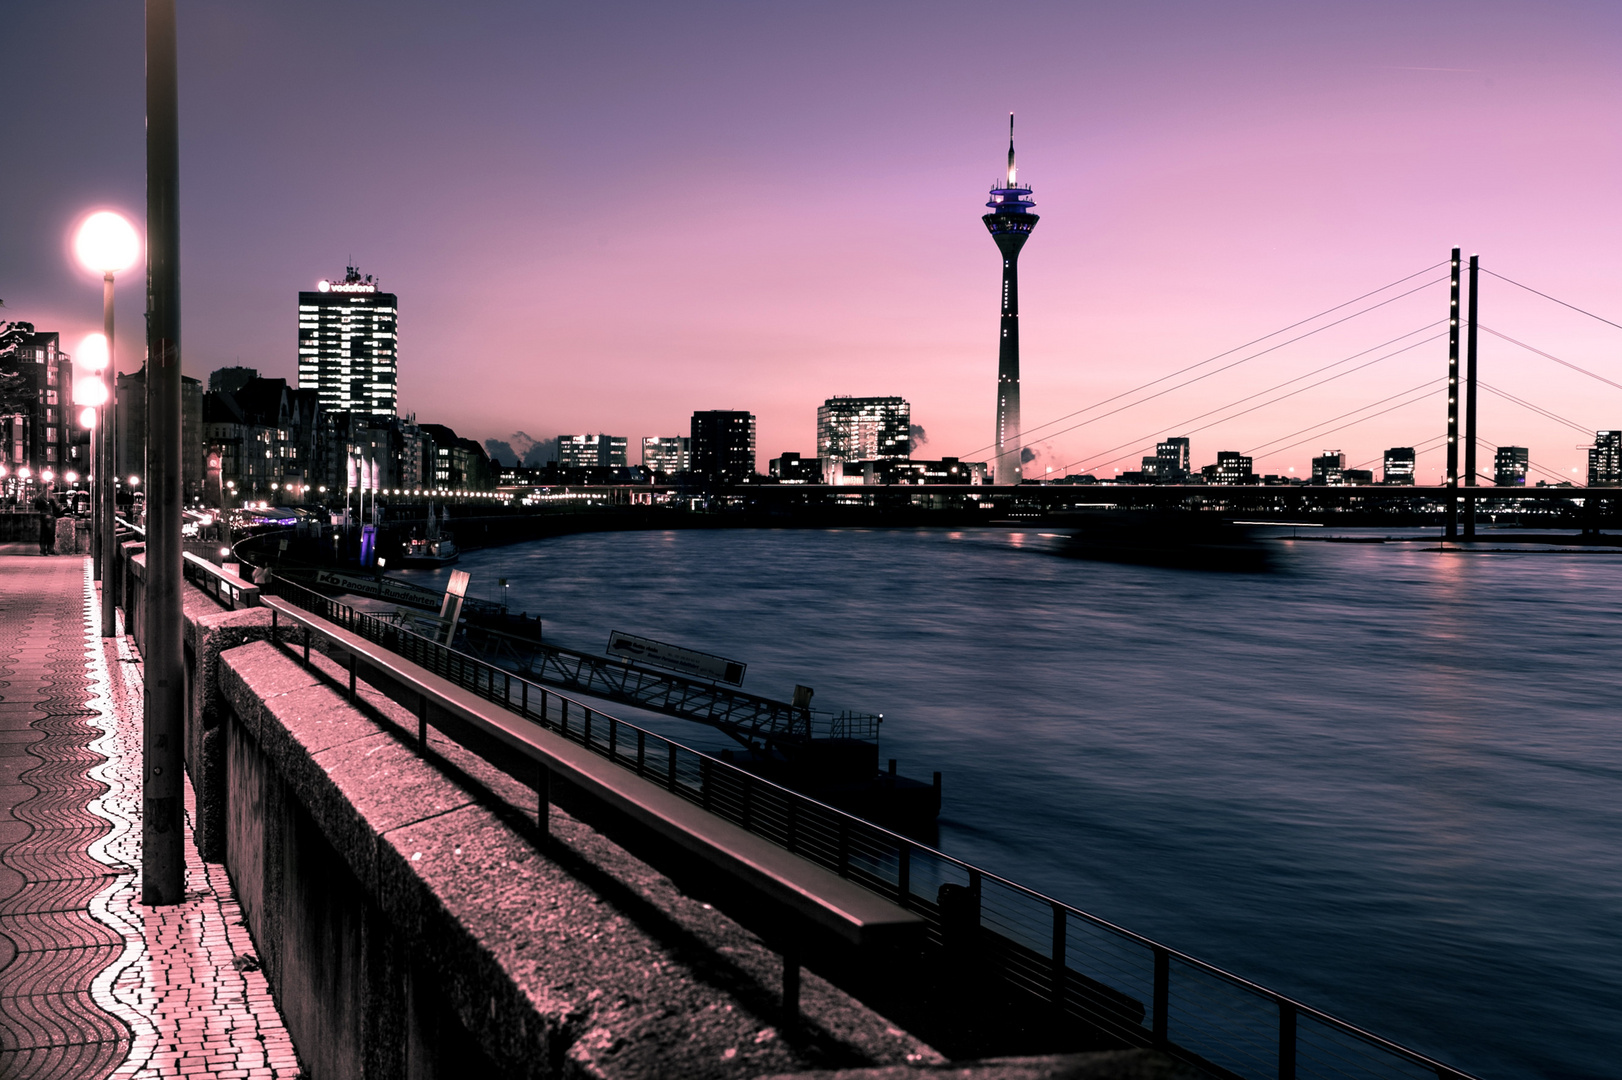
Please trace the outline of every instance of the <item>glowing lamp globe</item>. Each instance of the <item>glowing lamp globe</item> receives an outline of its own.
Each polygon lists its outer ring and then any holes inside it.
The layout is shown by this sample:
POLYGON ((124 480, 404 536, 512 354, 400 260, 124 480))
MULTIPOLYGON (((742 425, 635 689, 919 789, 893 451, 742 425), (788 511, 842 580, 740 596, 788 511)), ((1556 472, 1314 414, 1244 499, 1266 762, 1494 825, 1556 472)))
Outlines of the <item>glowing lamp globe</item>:
POLYGON ((45 483, 49 483, 53 481, 55 477, 54 471, 48 468, 41 472, 41 480, 45 483))
POLYGON ((98 373, 107 367, 109 359, 106 337, 100 333, 92 333, 83 339, 74 357, 75 366, 91 373, 98 373))
POLYGON ((81 410, 78 418, 80 426, 88 430, 94 429, 97 417, 96 408, 87 406, 81 410))
POLYGON ((132 474, 128 479, 129 484, 132 488, 140 485, 140 476, 132 474))
POLYGON ((69 483, 75 483, 78 481, 79 477, 76 471, 69 470, 64 475, 64 480, 69 483))
POLYGON ((31 468, 25 465, 20 467, 17 471, 18 479, 26 480, 30 479, 32 475, 32 471, 31 468))
POLYGON ((121 272, 134 265, 139 255, 140 243, 135 229, 123 216, 110 211, 100 211, 89 216, 81 226, 77 235, 75 245, 77 257, 86 268, 104 274, 121 272))
POLYGON ((99 407, 106 403, 108 395, 105 383, 100 377, 92 375, 76 379, 73 388, 74 404, 91 407, 99 407))

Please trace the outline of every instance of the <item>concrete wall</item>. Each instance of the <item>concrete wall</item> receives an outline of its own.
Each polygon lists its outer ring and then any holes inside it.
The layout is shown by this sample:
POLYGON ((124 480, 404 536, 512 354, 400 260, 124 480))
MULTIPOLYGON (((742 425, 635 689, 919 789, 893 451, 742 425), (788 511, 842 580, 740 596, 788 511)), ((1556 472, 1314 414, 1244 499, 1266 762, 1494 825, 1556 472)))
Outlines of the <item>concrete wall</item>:
POLYGON ((346 700, 347 674, 318 653, 306 669, 292 650, 263 641, 269 622, 264 611, 222 612, 188 604, 188 643, 196 679, 188 735, 189 768, 198 790, 200 838, 224 859, 276 998, 311 1077, 563 1076, 650 1077, 758 1076, 832 1066, 856 1067, 942 1061, 941 1055, 811 973, 802 988, 803 1034, 785 1039, 779 1021, 780 959, 757 938, 567 814, 553 809, 551 842, 534 831, 533 793, 449 744, 432 739, 427 760, 411 742, 416 718, 364 685, 357 704, 346 700))

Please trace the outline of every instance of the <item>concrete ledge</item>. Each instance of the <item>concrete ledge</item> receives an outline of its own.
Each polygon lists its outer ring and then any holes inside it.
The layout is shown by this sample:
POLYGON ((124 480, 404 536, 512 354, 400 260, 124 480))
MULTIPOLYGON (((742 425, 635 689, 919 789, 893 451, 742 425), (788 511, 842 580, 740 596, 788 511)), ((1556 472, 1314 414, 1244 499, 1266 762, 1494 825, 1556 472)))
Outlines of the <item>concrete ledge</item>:
POLYGON ((189 690, 186 714, 186 764, 197 798, 195 838, 202 858, 212 863, 225 861, 226 790, 223 723, 227 712, 218 688, 219 655, 225 650, 269 637, 271 621, 269 612, 252 609, 225 612, 211 596, 188 582, 183 585, 184 634, 189 690))
POLYGON ((818 1068, 941 1063, 940 1055, 810 972, 802 989, 802 1033, 786 1039, 778 1027, 779 959, 760 940, 560 810, 550 815, 554 838, 543 851, 534 832, 533 792, 448 743, 431 738, 429 751, 477 783, 457 782, 409 744, 416 718, 364 686, 357 706, 346 699, 347 673, 317 654, 309 670, 270 642, 255 641, 218 652, 218 690, 224 713, 229 797, 227 863, 270 980, 312 1077, 434 1075, 645 1077, 755 1076, 818 1068))
POLYGON ((1151 1050, 1126 1050, 1049 1056, 998 1058, 975 1062, 919 1067, 889 1067, 846 1069, 780 1075, 771 1080, 1205 1080, 1207 1074, 1151 1050))

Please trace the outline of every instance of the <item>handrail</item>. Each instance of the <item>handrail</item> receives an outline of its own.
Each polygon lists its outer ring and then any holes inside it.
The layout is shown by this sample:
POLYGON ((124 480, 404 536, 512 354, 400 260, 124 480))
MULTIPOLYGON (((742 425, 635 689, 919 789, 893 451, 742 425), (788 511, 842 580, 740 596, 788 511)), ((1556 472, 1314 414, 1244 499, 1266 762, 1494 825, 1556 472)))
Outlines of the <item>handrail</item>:
POLYGON ((553 735, 663 786, 664 791, 923 919, 932 948, 972 955, 1014 993, 1041 1002, 1131 1045, 1152 1046, 1221 1075, 1284 1079, 1315 1072, 1350 1078, 1390 1076, 1393 1065, 1419 1066, 1442 1080, 1474 1080, 1470 1075, 1210 964, 952 856, 822 803, 390 623, 277 578, 267 589, 282 595, 260 601, 331 641, 370 642, 384 647, 367 655, 379 666, 411 661, 416 669, 521 716, 553 735), (1277 1012, 1271 1050, 1259 1052, 1242 1030, 1254 1026, 1257 999, 1277 1012), (916 892, 916 884, 938 887, 935 900, 916 892), (1201 982, 1227 988, 1228 998, 1218 999, 1201 982), (649 744, 666 748, 664 756, 649 753, 649 744), (571 706, 579 720, 571 729, 571 706))
POLYGON ((261 591, 259 587, 191 552, 184 552, 183 557, 183 576, 233 610, 254 606, 259 603, 261 591))
MULTIPOLYGON (((872 944, 880 937, 923 925, 920 917, 802 858, 798 858, 719 817, 702 811, 670 792, 641 781, 556 732, 530 714, 522 728, 508 709, 493 715, 478 696, 419 665, 277 598, 265 597, 262 605, 302 625, 339 649, 414 690, 426 700, 533 763, 570 782, 723 870, 856 944, 872 944)), ((573 701, 588 717, 592 711, 573 701)))

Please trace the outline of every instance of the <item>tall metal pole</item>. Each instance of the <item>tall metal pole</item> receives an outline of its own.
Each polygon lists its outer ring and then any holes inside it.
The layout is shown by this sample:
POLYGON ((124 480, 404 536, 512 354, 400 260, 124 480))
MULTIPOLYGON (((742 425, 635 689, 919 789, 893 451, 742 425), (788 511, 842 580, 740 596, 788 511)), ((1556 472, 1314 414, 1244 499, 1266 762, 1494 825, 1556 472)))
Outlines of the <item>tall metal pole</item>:
POLYGON ((114 581, 116 562, 116 514, 115 499, 116 449, 112 441, 112 417, 115 412, 116 366, 114 359, 114 274, 108 271, 104 276, 104 332, 108 353, 105 376, 108 391, 106 401, 100 409, 99 421, 93 433, 96 442, 94 461, 96 488, 94 496, 98 510, 97 560, 102 568, 101 637, 116 636, 115 592, 114 581))
MULTIPOLYGON (((1465 486, 1477 487, 1477 312, 1479 255, 1473 254, 1469 260, 1469 291, 1466 348, 1465 467, 1465 486)), ((1471 538, 1475 536, 1476 499, 1470 498, 1465 503, 1464 537, 1471 538)))
POLYGON ((142 902, 151 905, 180 903, 184 897, 182 752, 185 693, 182 646, 182 437, 178 238, 178 129, 175 0, 146 0, 146 38, 148 320, 146 490, 147 495, 144 660, 144 706, 142 902))
POLYGON ((1449 358, 1447 396, 1447 500, 1445 538, 1454 540, 1458 535, 1458 502, 1456 491, 1458 486, 1459 414, 1458 404, 1459 378, 1459 308, 1461 285, 1460 249, 1454 248, 1451 255, 1451 280, 1449 330, 1449 358))

